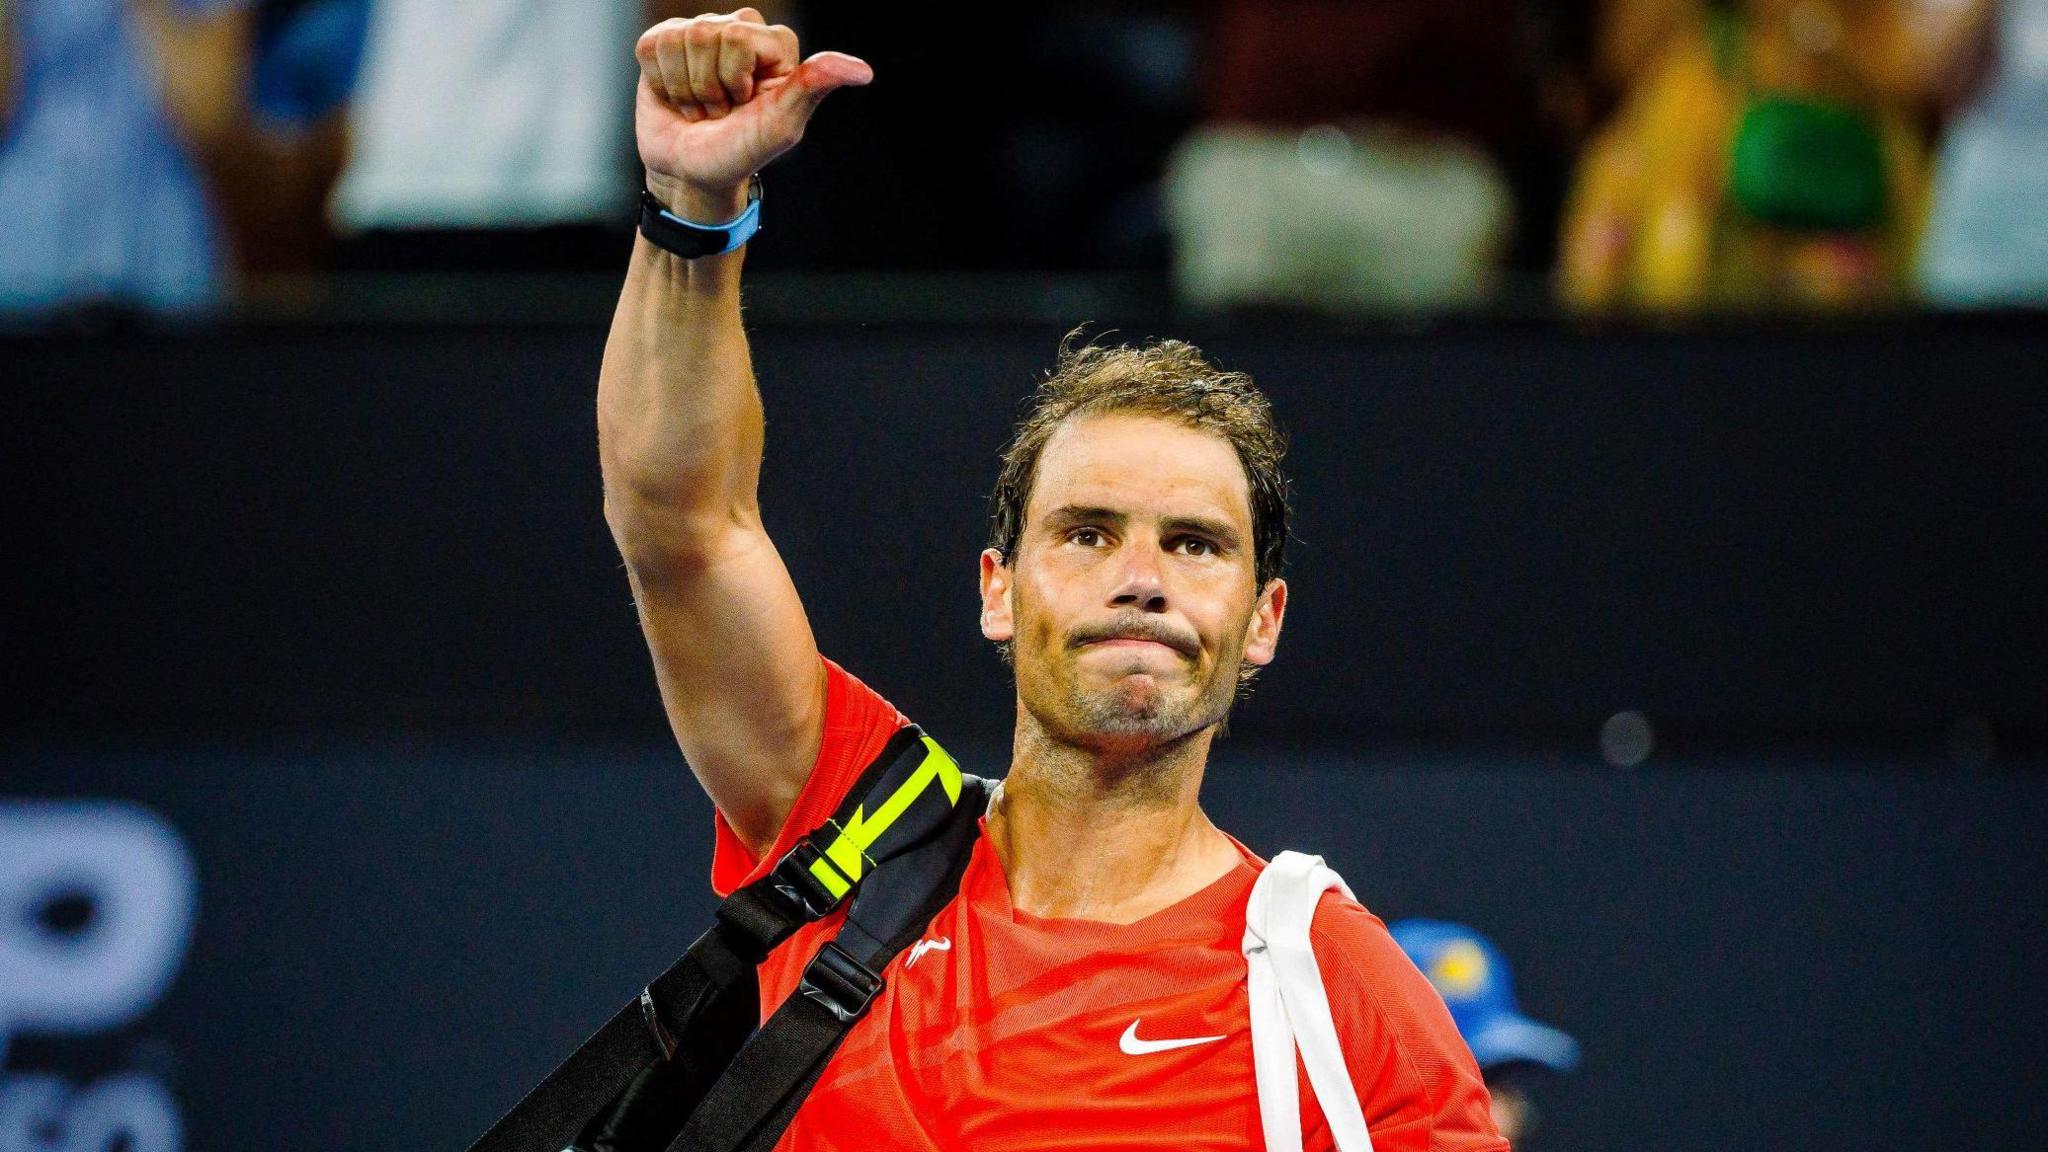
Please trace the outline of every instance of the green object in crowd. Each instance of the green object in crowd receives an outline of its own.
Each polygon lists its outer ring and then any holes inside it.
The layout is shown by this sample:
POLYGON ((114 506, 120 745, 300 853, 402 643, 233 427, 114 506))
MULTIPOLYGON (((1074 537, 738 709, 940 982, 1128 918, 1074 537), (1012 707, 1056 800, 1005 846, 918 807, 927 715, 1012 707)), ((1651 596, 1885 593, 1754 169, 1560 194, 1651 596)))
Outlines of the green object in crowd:
POLYGON ((1735 134, 1731 167, 1731 186, 1735 202, 1755 220, 1782 227, 1832 231, 1859 231, 1881 224, 1886 214, 1886 174, 1882 143, 1870 119, 1852 107, 1781 95, 1758 97, 1744 111, 1735 134))

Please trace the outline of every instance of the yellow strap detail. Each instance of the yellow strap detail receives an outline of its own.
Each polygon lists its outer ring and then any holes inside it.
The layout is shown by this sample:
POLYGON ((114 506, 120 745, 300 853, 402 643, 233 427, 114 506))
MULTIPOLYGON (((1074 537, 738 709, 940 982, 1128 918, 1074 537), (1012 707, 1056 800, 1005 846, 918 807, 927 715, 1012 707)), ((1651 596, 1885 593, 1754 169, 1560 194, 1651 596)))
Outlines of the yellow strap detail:
POLYGON ((844 895, 851 887, 850 881, 859 880, 868 861, 866 853, 935 779, 942 785, 950 804, 957 804, 964 786, 960 766, 927 734, 921 738, 928 752, 920 765, 869 818, 861 804, 825 851, 825 859, 814 861, 810 871, 836 898, 844 895))

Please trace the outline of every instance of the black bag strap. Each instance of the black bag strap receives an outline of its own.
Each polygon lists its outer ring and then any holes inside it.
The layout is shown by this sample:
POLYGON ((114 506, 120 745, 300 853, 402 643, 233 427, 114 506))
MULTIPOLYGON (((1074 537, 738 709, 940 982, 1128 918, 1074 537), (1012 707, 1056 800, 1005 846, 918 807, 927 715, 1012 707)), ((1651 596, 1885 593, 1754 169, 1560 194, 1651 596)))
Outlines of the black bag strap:
MULTIPOLYGON (((912 891, 879 903, 926 905, 942 884, 944 892, 917 927, 922 928, 957 888, 958 871, 922 849, 939 840, 956 847, 963 867, 987 799, 987 781, 965 776, 949 755, 913 724, 898 731, 856 781, 834 816, 807 835, 763 878, 736 891, 719 906, 716 921, 681 958, 625 1006, 477 1141, 469 1152, 616 1152, 659 1149, 724 1074, 759 1019, 756 964, 800 927, 832 913, 881 864, 905 856, 905 867, 889 869, 912 891)), ((832 973, 819 968, 817 986, 837 990, 832 973)), ((893 951, 870 970, 885 966, 893 951)))
POLYGON ((930 840, 903 854, 859 891, 836 938, 823 943, 806 969, 798 987, 733 1058, 724 1076, 712 1087, 666 1152, 768 1152, 776 1143, 836 1049, 885 984, 880 974, 895 957, 923 934, 936 914, 956 895, 994 782, 965 776, 962 795, 974 801, 958 803, 949 820, 930 840))

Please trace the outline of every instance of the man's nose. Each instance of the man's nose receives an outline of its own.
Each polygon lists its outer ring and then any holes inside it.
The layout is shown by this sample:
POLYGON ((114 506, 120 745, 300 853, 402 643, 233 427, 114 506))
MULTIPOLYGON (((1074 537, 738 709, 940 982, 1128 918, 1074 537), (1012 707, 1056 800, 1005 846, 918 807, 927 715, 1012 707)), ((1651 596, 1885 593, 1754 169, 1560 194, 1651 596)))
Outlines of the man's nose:
POLYGON ((1140 539, 1126 543, 1119 558, 1120 564, 1119 578, 1110 602, 1112 607, 1137 609, 1148 612, 1164 611, 1168 603, 1157 548, 1152 542, 1140 539))

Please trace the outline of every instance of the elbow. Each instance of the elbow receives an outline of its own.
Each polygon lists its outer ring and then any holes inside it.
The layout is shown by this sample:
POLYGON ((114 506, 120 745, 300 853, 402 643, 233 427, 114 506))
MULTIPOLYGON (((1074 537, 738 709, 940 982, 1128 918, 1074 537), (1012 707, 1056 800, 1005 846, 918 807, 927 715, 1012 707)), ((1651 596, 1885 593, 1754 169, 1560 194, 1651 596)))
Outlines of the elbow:
POLYGON ((604 502, 604 516, 619 552, 633 579, 644 585, 669 584, 707 570, 732 554, 749 531, 748 518, 727 506, 679 504, 615 490, 608 486, 604 502))
POLYGON ((628 566, 638 578, 650 583, 697 571, 728 556, 761 532, 753 493, 753 472, 744 466, 741 451, 722 437, 701 429, 653 431, 608 418, 608 410, 600 408, 599 440, 605 519, 628 566))

